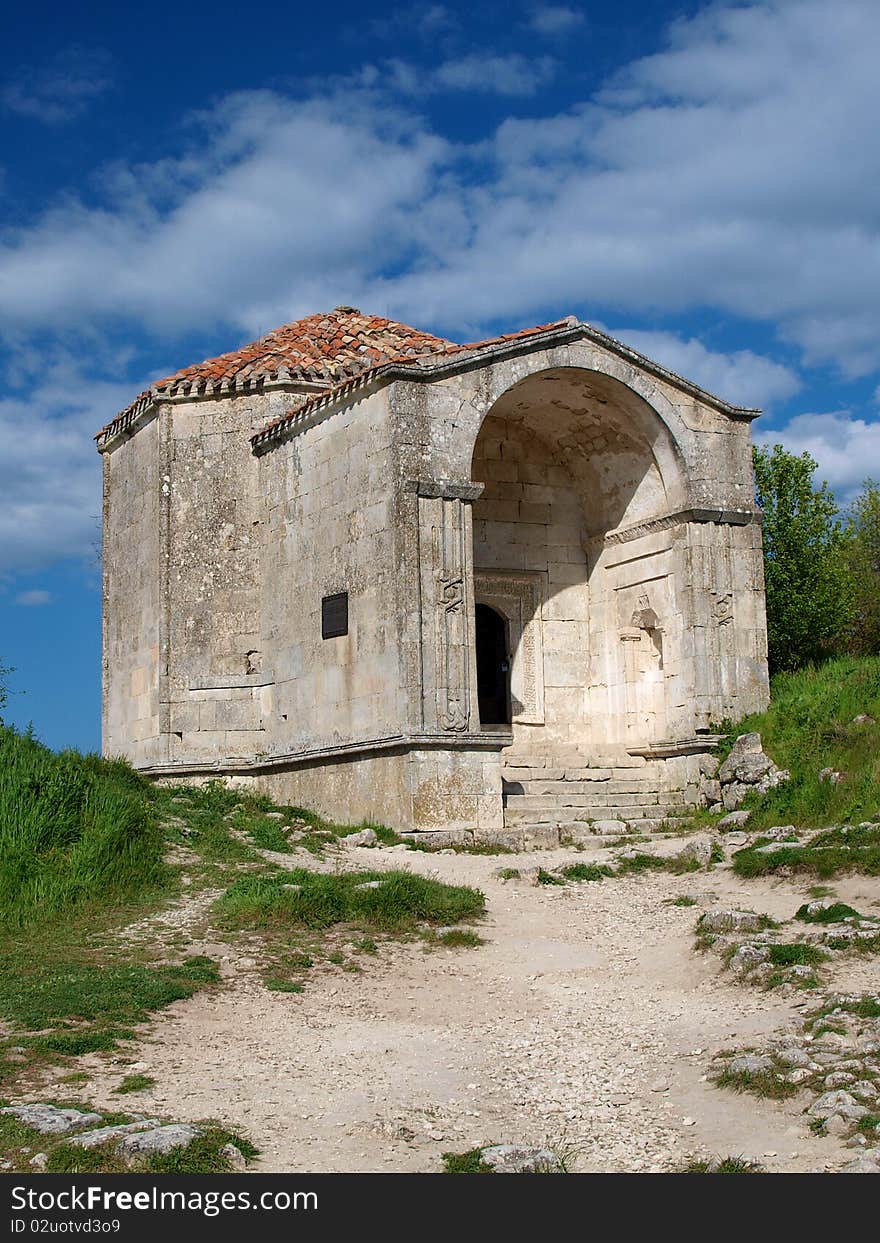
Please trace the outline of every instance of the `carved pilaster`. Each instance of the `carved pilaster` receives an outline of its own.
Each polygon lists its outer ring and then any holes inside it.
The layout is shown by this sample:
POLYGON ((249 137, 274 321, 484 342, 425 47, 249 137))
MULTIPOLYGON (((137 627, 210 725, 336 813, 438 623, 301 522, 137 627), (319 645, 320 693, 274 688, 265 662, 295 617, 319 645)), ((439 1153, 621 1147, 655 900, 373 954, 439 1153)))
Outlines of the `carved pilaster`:
POLYGON ((472 666, 473 594, 471 496, 449 495, 449 489, 439 487, 419 489, 419 532, 423 648, 423 682, 426 728, 457 733, 467 731, 476 725, 475 690, 472 666))

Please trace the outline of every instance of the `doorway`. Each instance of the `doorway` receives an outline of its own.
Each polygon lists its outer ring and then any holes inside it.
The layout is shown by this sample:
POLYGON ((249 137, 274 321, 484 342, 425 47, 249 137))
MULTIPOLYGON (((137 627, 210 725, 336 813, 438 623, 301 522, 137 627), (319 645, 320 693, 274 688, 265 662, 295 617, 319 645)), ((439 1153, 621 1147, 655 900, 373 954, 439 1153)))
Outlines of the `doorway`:
POLYGON ((509 682, 510 658, 508 650, 507 622, 503 616, 490 606, 477 603, 475 608, 476 658, 479 714, 481 726, 511 724, 509 682))

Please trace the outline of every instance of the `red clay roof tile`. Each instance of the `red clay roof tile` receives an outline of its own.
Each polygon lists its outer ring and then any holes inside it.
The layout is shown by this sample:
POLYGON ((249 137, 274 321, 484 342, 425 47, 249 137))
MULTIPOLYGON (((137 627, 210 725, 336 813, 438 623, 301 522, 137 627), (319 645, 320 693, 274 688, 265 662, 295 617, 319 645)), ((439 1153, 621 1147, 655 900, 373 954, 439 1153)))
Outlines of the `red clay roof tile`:
POLYGON ((286 325, 241 348, 185 368, 156 382, 102 429, 96 438, 101 440, 129 426, 153 401, 177 395, 219 395, 245 388, 252 389, 268 381, 302 382, 329 390, 385 364, 406 362, 430 356, 452 354, 543 332, 557 324, 544 325, 463 346, 387 318, 362 314, 356 307, 337 307, 330 313, 312 315, 286 325))

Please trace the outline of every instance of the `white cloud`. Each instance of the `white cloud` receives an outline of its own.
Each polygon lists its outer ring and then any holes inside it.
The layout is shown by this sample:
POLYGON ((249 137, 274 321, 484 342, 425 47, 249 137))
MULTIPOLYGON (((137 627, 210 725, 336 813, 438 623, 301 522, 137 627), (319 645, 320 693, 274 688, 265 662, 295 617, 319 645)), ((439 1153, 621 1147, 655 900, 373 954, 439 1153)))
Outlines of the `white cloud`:
POLYGON ((31 607, 48 605, 52 600, 51 593, 45 590, 39 589, 31 589, 17 594, 14 601, 15 605, 31 607))
MULTIPOLYGON (((97 169, 87 197, 57 194, 45 215, 0 235, 0 330, 26 368, 29 350, 49 364, 27 393, 23 376, 0 403, 0 542, 7 568, 33 567, 89 550, 98 508, 98 462, 90 435, 137 392, 143 378, 79 364, 109 328, 134 338, 145 331, 167 342, 187 331, 223 329, 230 343, 320 308, 348 302, 465 339, 499 323, 512 328, 575 311, 619 323, 685 311, 729 315, 798 346, 806 363, 832 363, 854 375, 880 368, 880 151, 874 131, 880 90, 875 50, 880 43, 880 7, 872 0, 765 0, 745 5, 712 3, 698 18, 676 22, 662 52, 632 63, 598 94, 556 115, 542 116, 534 95, 553 70, 552 62, 493 54, 448 58, 419 71, 401 61, 374 66, 301 99, 269 91, 234 93, 184 122, 172 153, 152 162, 97 169), (442 88, 446 92, 487 90, 528 104, 477 142, 453 142, 435 133, 415 105, 442 88)), ((771 406, 795 393, 799 378, 763 347, 724 354, 670 333, 620 329, 618 336, 731 401, 771 406)), ((789 423, 785 436, 814 438, 823 468, 847 487, 861 473, 878 473, 876 425, 838 414, 802 416, 825 424, 789 423)), ((3 97, 51 122, 66 119, 97 96, 98 72, 56 88, 3 97)))
POLYGON ((584 14, 566 6, 556 5, 544 5, 537 7, 531 11, 527 23, 530 28, 540 35, 552 36, 569 33, 584 22, 584 14))
POLYGON ((797 374, 787 366, 747 349, 738 350, 727 353, 711 351, 696 338, 683 339, 669 332, 611 328, 611 335, 669 369, 734 404, 763 408, 769 407, 794 395, 802 385, 797 374))
POLYGON ((5 235, 0 252, 0 322, 20 328, 117 319, 173 332, 197 322, 254 330, 335 301, 355 301, 452 331, 497 319, 517 324, 593 304, 619 316, 710 307, 765 326, 801 348, 806 363, 833 362, 855 375, 880 366, 880 155, 873 124, 880 96, 874 49, 880 42, 880 7, 872 0, 766 0, 761 5, 712 6, 696 19, 675 24, 667 50, 634 63, 598 96, 560 115, 508 120, 479 143, 453 144, 435 135, 407 101, 445 81, 448 89, 536 90, 539 62, 492 56, 446 61, 421 75, 401 62, 363 72, 360 85, 302 101, 263 91, 232 95, 192 123, 188 147, 156 164, 102 171, 106 199, 96 207, 69 197, 29 226, 5 235))
POLYGON ((474 54, 442 63, 428 79, 435 89, 494 94, 505 96, 530 96, 552 79, 556 64, 549 56, 533 59, 517 54, 498 56, 474 54))
MULTIPOLYGON (((133 395, 129 385, 89 376, 73 358, 59 355, 46 363, 44 372, 32 388, 0 400, 0 573, 40 569, 67 557, 84 557, 94 549, 100 516, 100 462, 92 436, 110 412, 120 409, 133 395)), ((41 604, 40 593, 26 592, 16 602, 23 604, 41 604)))
MULTIPOLYGON (((556 71, 556 62, 549 56, 532 58, 516 53, 505 55, 476 53, 441 61, 431 69, 396 57, 378 64, 365 64, 355 74, 337 78, 333 85, 337 91, 364 89, 402 95, 406 97, 427 97, 440 94, 463 93, 517 97, 530 97, 551 81, 556 71)), ((320 84, 315 79, 313 85, 317 88, 320 84)))
POLYGON ((759 431, 756 437, 758 443, 766 445, 781 443, 790 451, 799 454, 807 450, 818 463, 817 478, 826 480, 844 501, 859 490, 866 477, 880 478, 880 421, 871 422, 853 417, 845 411, 822 413, 809 413, 796 416, 778 431, 759 431))
POLYGON ((50 125, 61 125, 76 119, 112 85, 111 59, 105 51, 72 46, 60 52, 45 65, 21 67, 0 88, 0 102, 7 111, 50 125))

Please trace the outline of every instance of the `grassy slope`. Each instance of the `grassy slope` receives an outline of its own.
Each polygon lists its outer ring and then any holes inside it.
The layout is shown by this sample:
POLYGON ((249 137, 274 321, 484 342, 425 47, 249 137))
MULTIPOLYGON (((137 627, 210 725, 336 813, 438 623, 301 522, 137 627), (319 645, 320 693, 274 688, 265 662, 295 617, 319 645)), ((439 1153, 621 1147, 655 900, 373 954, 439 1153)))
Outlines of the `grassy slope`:
POLYGON ((126 763, 73 752, 53 753, 30 737, 0 725, 0 928, 13 929, 44 921, 99 897, 102 904, 123 900, 168 880, 162 859, 162 836, 141 778, 126 763))
POLYGON ((790 770, 793 780, 758 798, 751 796, 744 806, 754 808, 749 829, 790 823, 805 827, 822 827, 843 823, 856 823, 880 815, 880 657, 835 659, 816 669, 777 675, 772 682, 772 703, 767 712, 751 716, 736 726, 731 736, 755 730, 761 734, 765 750, 780 767, 790 770), (846 774, 841 784, 819 781, 819 771, 828 767, 846 774), (866 714, 871 720, 857 724, 854 718, 866 714))

